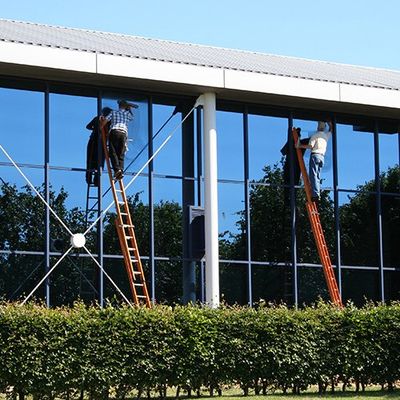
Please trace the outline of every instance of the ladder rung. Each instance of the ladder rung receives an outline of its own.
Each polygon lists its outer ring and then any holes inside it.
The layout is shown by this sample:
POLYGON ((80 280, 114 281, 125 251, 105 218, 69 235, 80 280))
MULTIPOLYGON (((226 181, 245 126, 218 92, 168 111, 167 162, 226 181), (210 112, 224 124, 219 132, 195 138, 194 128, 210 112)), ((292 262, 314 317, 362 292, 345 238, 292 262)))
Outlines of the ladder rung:
POLYGON ((142 298, 147 299, 147 296, 143 295, 137 295, 138 298, 142 298))
POLYGON ((119 226, 125 228, 132 227, 132 228, 135 226, 128 224, 123 224, 119 226))
POLYGON ((136 248, 128 247, 128 251, 134 251, 135 249, 136 248))
POLYGON ((126 216, 129 214, 122 212, 119 214, 126 216))
POLYGON ((145 285, 141 283, 135 283, 134 285, 137 286, 142 287, 145 285))
POLYGON ((137 271, 133 271, 132 270, 133 274, 137 275, 141 275, 141 272, 137 271))
POLYGON ((116 192, 122 193, 123 191, 119 189, 115 189, 116 192))
POLYGON ((123 201, 118 201, 118 204, 122 205, 126 203, 123 201))

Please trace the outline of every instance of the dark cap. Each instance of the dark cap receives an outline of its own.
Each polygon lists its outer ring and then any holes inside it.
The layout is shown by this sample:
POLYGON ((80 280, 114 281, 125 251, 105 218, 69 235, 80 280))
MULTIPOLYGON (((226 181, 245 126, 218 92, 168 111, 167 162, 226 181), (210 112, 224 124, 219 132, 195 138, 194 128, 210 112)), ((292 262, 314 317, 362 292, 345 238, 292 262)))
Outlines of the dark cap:
POLYGON ((138 108, 138 105, 133 103, 131 103, 124 99, 121 99, 117 102, 120 107, 125 108, 138 108))

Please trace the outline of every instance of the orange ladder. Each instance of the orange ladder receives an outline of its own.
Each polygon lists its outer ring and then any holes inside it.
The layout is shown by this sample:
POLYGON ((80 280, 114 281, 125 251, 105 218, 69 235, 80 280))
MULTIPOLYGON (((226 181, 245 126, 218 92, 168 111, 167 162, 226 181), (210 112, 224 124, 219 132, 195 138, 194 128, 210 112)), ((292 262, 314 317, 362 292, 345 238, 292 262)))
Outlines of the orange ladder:
POLYGON ((128 277, 131 292, 134 304, 136 305, 145 304, 150 309, 151 305, 143 269, 139 253, 135 234, 124 185, 122 179, 116 181, 113 177, 113 173, 110 161, 107 143, 107 134, 106 127, 102 127, 102 138, 104 153, 114 200, 117 213, 115 224, 123 256, 124 262, 128 277), (117 189, 117 181, 119 187, 117 189))
MULTIPOLYGON (((309 177, 304 162, 303 156, 300 148, 296 148, 297 155, 301 172, 303 177, 307 201, 306 206, 314 237, 317 247, 319 256, 321 261, 331 300, 334 304, 342 308, 343 306, 335 275, 333 269, 323 231, 316 203, 311 200, 311 187, 309 177)), ((299 139, 297 130, 293 127, 292 131, 294 143, 297 143, 299 139)))

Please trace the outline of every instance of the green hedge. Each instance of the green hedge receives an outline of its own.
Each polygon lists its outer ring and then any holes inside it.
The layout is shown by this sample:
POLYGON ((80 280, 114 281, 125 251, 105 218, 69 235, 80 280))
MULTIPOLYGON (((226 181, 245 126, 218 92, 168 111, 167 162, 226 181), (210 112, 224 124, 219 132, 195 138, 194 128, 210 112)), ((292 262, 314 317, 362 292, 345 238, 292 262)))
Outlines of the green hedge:
POLYGON ((381 384, 391 388, 400 377, 400 305, 382 306, 368 306, 360 310, 349 306, 342 311, 324 304, 298 311, 284 307, 234 308, 222 308, 215 310, 198 307, 171 307, 157 306, 152 309, 138 308, 88 308, 81 304, 68 308, 49 309, 34 305, 1 304, 0 309, 0 388, 3 392, 10 386, 22 397, 29 394, 36 398, 60 396, 75 397, 88 395, 92 398, 104 398, 110 393, 121 398, 133 390, 140 395, 154 389, 164 395, 167 387, 181 387, 191 392, 206 388, 217 391, 225 385, 238 384, 246 394, 251 387, 264 393, 278 388, 287 391, 299 392, 312 385, 319 385, 321 391, 332 385, 345 385, 354 382, 362 387, 369 384, 381 384))

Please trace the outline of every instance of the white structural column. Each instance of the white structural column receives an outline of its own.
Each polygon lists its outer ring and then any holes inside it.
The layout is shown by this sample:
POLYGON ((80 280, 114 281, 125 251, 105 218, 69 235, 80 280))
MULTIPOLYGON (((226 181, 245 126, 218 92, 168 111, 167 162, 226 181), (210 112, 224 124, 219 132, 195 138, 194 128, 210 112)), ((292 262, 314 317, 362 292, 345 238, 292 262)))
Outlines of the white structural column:
POLYGON ((206 93, 202 95, 203 111, 204 143, 204 181, 205 235, 206 284, 206 301, 210 307, 215 308, 219 306, 220 299, 219 286, 219 252, 218 229, 218 196, 217 173, 217 141, 216 118, 216 98, 215 93, 206 93))

